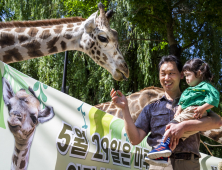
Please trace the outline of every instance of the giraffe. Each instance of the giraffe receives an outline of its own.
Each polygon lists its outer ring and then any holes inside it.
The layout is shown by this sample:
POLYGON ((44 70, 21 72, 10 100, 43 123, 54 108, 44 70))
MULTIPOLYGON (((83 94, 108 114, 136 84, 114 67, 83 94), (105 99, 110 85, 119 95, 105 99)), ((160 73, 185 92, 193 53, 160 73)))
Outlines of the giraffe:
MULTIPOLYGON (((138 92, 132 94, 126 97, 127 99, 130 112, 132 118, 134 123, 135 123, 136 120, 144 107, 148 104, 154 102, 159 99, 164 95, 164 89, 162 88, 155 87, 151 86, 153 87, 147 87, 143 89, 138 92)), ((123 119, 123 117, 122 110, 116 106, 115 106, 113 102, 105 102, 107 103, 102 103, 95 106, 97 108, 101 110, 119 118, 123 119)), ((222 125, 220 128, 216 129, 209 130, 200 132, 200 134, 209 138, 217 142, 222 144, 222 125)))
POLYGON ((32 94, 27 94, 24 89, 19 90, 15 95, 10 84, 5 78, 2 79, 3 85, 3 96, 4 102, 8 108, 9 113, 9 117, 7 121, 9 129, 13 135, 15 140, 15 144, 12 159, 11 166, 11 170, 26 170, 28 166, 28 162, 29 158, 30 150, 34 135, 36 128, 39 123, 43 123, 50 120, 54 117, 54 112, 52 107, 48 106, 47 105, 44 109, 40 109, 40 103, 33 90, 29 87, 28 91, 32 94))
POLYGON ((129 77, 129 69, 119 49, 118 42, 118 34, 115 30, 110 28, 109 21, 112 17, 113 11, 111 10, 105 13, 103 4, 99 2, 98 7, 100 11, 100 15, 97 18, 98 11, 92 14, 87 20, 80 17, 57 19, 35 21, 11 22, 0 23, 0 60, 6 63, 10 63, 44 56, 70 50, 75 50, 84 52, 88 55, 98 64, 110 72, 115 80, 120 81, 129 77))

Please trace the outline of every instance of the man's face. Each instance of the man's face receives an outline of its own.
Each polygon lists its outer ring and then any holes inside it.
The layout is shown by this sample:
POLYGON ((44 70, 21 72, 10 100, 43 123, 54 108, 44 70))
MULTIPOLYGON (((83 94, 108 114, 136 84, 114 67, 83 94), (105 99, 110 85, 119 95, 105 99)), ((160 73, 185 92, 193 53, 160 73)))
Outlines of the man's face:
POLYGON ((173 92, 177 90, 178 90, 179 86, 180 80, 181 79, 183 78, 183 74, 178 71, 177 67, 175 62, 166 62, 161 65, 159 75, 160 82, 162 86, 166 92, 173 92))

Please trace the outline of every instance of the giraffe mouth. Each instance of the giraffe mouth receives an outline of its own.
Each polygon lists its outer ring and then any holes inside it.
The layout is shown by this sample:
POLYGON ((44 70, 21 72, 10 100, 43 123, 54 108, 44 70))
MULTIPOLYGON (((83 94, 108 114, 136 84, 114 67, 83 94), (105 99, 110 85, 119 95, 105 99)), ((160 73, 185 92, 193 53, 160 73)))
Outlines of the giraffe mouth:
POLYGON ((11 131, 17 131, 21 129, 21 126, 19 125, 12 125, 8 123, 9 127, 11 131))
POLYGON ((128 81, 128 77, 127 79, 124 74, 121 72, 122 76, 125 81, 128 81))

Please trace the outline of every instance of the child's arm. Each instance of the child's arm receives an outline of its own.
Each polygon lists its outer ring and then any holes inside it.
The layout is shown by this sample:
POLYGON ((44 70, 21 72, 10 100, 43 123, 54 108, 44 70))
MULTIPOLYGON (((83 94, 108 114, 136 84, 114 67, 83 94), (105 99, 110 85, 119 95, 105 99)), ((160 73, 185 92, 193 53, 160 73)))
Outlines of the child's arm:
POLYGON ((181 105, 179 105, 177 110, 174 116, 174 118, 178 116, 182 111, 182 109, 181 105))
POLYGON ((198 119, 202 117, 203 113, 207 110, 213 108, 214 106, 207 103, 204 104, 204 105, 196 107, 194 112, 195 114, 194 113, 194 118, 198 119))

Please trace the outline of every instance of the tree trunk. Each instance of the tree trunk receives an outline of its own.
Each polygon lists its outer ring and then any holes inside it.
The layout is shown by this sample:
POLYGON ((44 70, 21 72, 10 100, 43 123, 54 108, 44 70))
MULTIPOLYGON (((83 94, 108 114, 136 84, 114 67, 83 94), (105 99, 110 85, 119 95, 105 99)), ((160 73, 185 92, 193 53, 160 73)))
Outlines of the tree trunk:
POLYGON ((181 51, 182 53, 180 45, 176 44, 172 44, 174 45, 170 45, 169 48, 169 54, 172 55, 173 55, 180 59, 181 55, 181 51))

